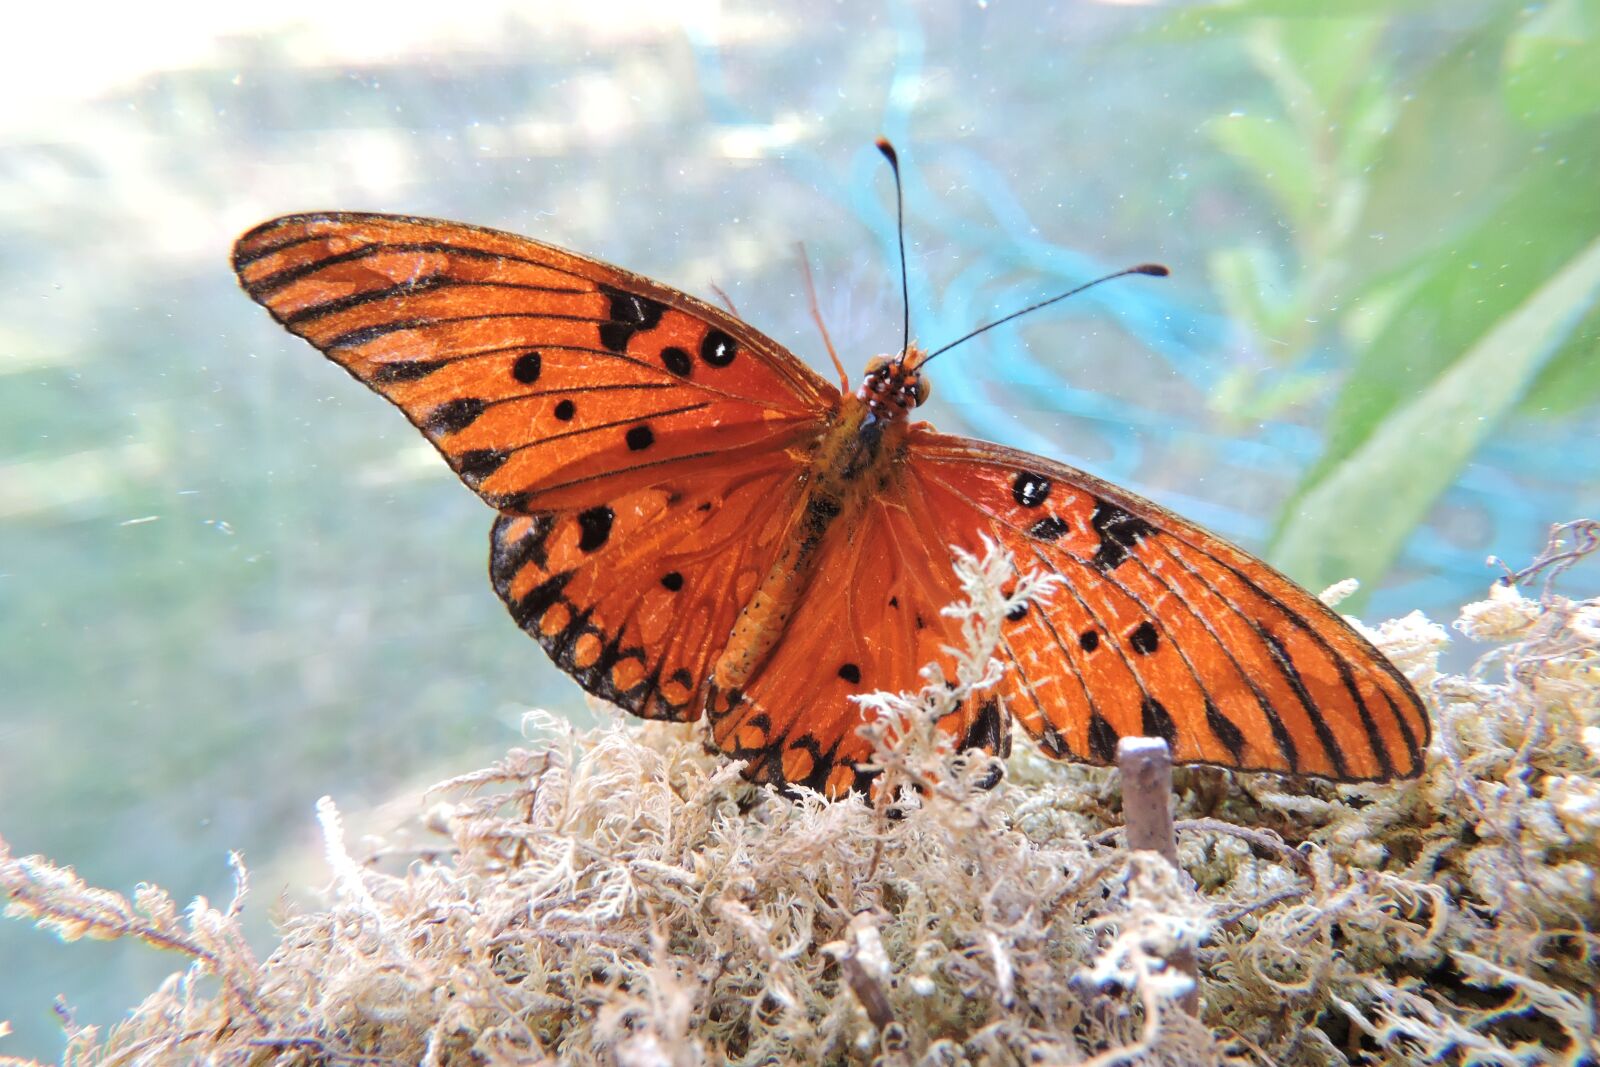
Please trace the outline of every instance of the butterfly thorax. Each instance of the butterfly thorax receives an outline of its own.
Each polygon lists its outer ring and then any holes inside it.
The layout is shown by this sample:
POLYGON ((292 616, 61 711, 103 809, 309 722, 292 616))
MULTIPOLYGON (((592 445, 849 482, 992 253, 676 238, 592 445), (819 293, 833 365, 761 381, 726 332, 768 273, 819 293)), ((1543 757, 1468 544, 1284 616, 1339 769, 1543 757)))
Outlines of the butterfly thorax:
POLYGON ((738 692, 755 675, 780 637, 808 584, 824 541, 828 536, 848 536, 872 501, 886 494, 895 476, 909 422, 901 416, 916 403, 903 406, 891 401, 873 401, 858 395, 844 397, 837 413, 811 445, 801 477, 801 500, 782 550, 741 611, 713 673, 712 715, 724 714, 738 703, 738 692), (886 402, 896 414, 878 414, 886 402))

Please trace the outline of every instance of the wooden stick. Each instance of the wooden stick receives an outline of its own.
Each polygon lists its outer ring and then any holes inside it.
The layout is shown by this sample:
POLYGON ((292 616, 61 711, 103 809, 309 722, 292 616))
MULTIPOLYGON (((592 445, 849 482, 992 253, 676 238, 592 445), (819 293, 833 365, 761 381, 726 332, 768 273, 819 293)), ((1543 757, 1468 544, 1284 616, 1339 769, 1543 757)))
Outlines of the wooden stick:
MULTIPOLYGON (((1121 776, 1127 847, 1158 852, 1178 871, 1183 871, 1178 860, 1176 832, 1172 812, 1171 753, 1166 741, 1158 738, 1124 737, 1118 743, 1117 758, 1121 776)), ((1192 980, 1191 990, 1179 1000, 1179 1006, 1194 1015, 1199 1009, 1197 958, 1193 948, 1180 947, 1167 963, 1192 980)))
POLYGON ((1118 765, 1121 771, 1124 814, 1126 826, 1126 842, 1129 848, 1160 852, 1175 868, 1179 867, 1175 828, 1171 810, 1171 752, 1163 739, 1143 737, 1124 737, 1119 742, 1117 752, 1118 765))

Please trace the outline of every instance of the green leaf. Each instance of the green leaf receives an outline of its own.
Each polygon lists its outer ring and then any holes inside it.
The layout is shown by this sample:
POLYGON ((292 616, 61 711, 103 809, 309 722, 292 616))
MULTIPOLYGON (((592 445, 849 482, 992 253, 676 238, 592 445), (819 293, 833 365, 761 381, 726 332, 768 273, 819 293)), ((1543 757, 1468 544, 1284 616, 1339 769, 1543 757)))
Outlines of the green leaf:
POLYGON ((1364 173, 1375 161, 1393 129, 1399 110, 1399 104, 1382 74, 1374 73, 1368 80, 1354 88, 1346 106, 1342 127, 1341 168, 1347 174, 1364 173))
POLYGON ((1484 439, 1515 404, 1536 375, 1600 295, 1600 238, 1594 239, 1517 308, 1501 320, 1423 394, 1393 413, 1377 430, 1302 497, 1276 541, 1270 556, 1279 567, 1314 590, 1349 576, 1374 581, 1394 562, 1406 539, 1484 439))
POLYGON ((1519 410, 1524 414, 1545 418, 1557 418, 1573 415, 1600 400, 1600 303, 1598 303, 1575 329, 1566 344, 1550 359, 1522 402, 1519 410))
POLYGON ((1316 202, 1313 166, 1307 147, 1290 124, 1269 118, 1249 115, 1235 115, 1207 123, 1207 131, 1215 142, 1243 165, 1267 190, 1296 225, 1308 223, 1316 202))
POLYGON ((1533 155, 1533 138, 1506 116, 1499 84, 1504 27, 1498 24, 1470 31, 1444 55, 1396 89, 1392 112, 1371 116, 1387 131, 1379 145, 1366 147, 1371 156, 1365 205, 1350 248, 1353 276, 1386 274, 1415 267, 1418 257, 1471 229, 1524 177, 1524 171, 1549 166, 1550 159, 1533 155))
MULTIPOLYGON (((1305 120, 1326 123, 1343 112, 1347 100, 1361 83, 1383 79, 1373 63, 1374 50, 1391 18, 1389 11, 1374 15, 1313 19, 1287 19, 1277 22, 1272 38, 1316 104, 1318 113, 1305 115, 1305 120)), ((1261 65, 1259 49, 1253 40, 1252 53, 1261 65)))
POLYGON ((1412 272, 1369 287, 1345 312, 1339 324, 1341 333, 1347 345, 1362 351, 1372 345, 1414 295, 1417 287, 1423 279, 1418 272, 1412 272))
POLYGON ((1302 340, 1303 315, 1296 312, 1293 288, 1287 284, 1273 254, 1260 246, 1246 246, 1217 252, 1208 257, 1210 278, 1225 311, 1231 319, 1244 323, 1253 333, 1278 349, 1273 355, 1292 354, 1302 340))
POLYGON ((1171 40, 1187 40, 1206 36, 1219 31, 1232 32, 1240 25, 1266 18, 1302 20, 1314 22, 1336 22, 1362 15, 1389 17, 1437 5, 1437 0, 1343 0, 1336 5, 1323 0, 1233 0, 1233 1, 1179 9, 1159 27, 1159 33, 1171 40))
POLYGON ((1360 349, 1327 422, 1328 437, 1324 455, 1308 473, 1303 484, 1308 488, 1364 443, 1398 407, 1447 371, 1494 323, 1528 297, 1557 268, 1600 232, 1600 198, 1592 194, 1593 177, 1600 164, 1600 130, 1587 123, 1551 140, 1547 151, 1526 151, 1527 171, 1502 192, 1502 200, 1479 204, 1464 232, 1453 235, 1407 270, 1384 278, 1385 286, 1402 278, 1411 288, 1370 344, 1360 349))
POLYGON ((1506 103, 1519 120, 1536 129, 1552 128, 1600 109, 1600 0, 1554 0, 1520 26, 1508 41, 1504 58, 1504 90, 1506 103))
POLYGON ((1316 372, 1286 370, 1280 367, 1256 365, 1237 367, 1227 372, 1211 389, 1209 408, 1236 426, 1282 418, 1286 409, 1310 403, 1328 388, 1327 375, 1316 372))

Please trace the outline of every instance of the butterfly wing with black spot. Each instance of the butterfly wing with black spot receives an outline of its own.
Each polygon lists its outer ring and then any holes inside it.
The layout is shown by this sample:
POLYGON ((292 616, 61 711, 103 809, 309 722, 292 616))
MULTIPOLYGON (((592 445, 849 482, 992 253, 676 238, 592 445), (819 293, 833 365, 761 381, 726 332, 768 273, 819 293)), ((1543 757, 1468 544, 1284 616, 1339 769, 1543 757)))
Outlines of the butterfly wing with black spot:
POLYGON ((944 435, 915 426, 891 483, 847 536, 831 537, 783 638, 726 715, 712 717, 713 738, 724 751, 748 760, 755 780, 809 785, 831 795, 865 787, 868 745, 856 734, 867 714, 847 697, 866 690, 914 690, 926 662, 952 666, 946 647, 960 641, 956 626, 938 612, 960 596, 946 545, 980 553, 985 536, 1008 547, 1020 569, 1041 569, 1063 578, 1048 601, 1017 609, 1003 624, 1000 653, 1009 667, 995 691, 939 724, 963 746, 1005 752, 1011 716, 1053 757, 1110 764, 1122 735, 1166 738, 1177 761, 1360 781, 1417 775, 1430 730, 1424 707, 1402 675, 1335 613, 1265 564, 1162 509, 1073 468, 998 446, 944 435))
POLYGON ((492 583, 514 617, 583 688, 641 717, 682 721, 698 720, 705 701, 706 681, 743 603, 770 566, 796 506, 801 487, 794 464, 784 455, 759 452, 729 459, 714 469, 630 491, 604 505, 526 515, 501 514, 493 528, 490 563, 492 583))
POLYGON ((1264 563, 1149 502, 1067 466, 999 446, 914 428, 907 464, 952 541, 968 543, 981 532, 1011 549, 1020 568, 1053 571, 1065 581, 1046 604, 1035 606, 1002 628, 1009 669, 1002 687, 1014 716, 1051 756, 1109 763, 1122 735, 1159 736, 1170 742, 1175 760, 1356 781, 1418 775, 1430 730, 1424 704, 1402 674, 1335 612, 1264 563))
POLYGON ((471 488, 503 513, 494 528, 490 578, 515 618, 585 688, 645 717, 691 719, 699 716, 709 664, 726 639, 739 605, 770 564, 800 477, 799 457, 840 401, 836 389, 773 341, 714 307, 616 267, 510 234, 454 223, 385 215, 334 213, 287 216, 261 225, 237 241, 233 261, 243 289, 283 324, 403 410, 471 488))
POLYGON ((243 289, 283 324, 403 410, 469 485, 498 509, 524 514, 605 504, 626 491, 653 485, 730 454, 782 450, 815 433, 818 421, 839 404, 838 391, 775 342, 712 306, 616 267, 514 235, 455 223, 386 215, 330 213, 287 216, 264 224, 239 238, 233 262, 243 289))
MULTIPOLYGON (((871 776, 860 767, 870 757, 870 744, 857 733, 869 713, 850 697, 876 691, 911 691, 923 687, 922 667, 938 661, 952 677, 955 662, 948 648, 961 645, 960 623, 942 612, 962 596, 941 522, 902 470, 847 528, 831 528, 818 557, 815 570, 779 641, 742 689, 729 712, 711 714, 712 739, 721 750, 747 761, 747 775, 757 782, 803 785, 833 797, 866 789, 871 776)), ((1009 755, 1009 718, 995 693, 985 693, 961 705, 938 724, 963 748, 1009 755)))

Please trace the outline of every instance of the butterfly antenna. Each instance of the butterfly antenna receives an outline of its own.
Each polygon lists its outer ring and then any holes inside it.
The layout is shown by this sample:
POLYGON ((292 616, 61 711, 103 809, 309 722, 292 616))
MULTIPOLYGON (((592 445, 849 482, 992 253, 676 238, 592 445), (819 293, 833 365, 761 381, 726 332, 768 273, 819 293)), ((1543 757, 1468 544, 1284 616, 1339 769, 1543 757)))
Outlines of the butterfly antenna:
POLYGON ((897 212, 897 229, 902 280, 903 310, 903 343, 901 351, 903 355, 909 347, 909 293, 904 231, 903 192, 897 153, 891 143, 886 138, 880 137, 876 141, 876 147, 885 157, 892 169, 895 185, 897 212))
POLYGON ((1134 274, 1165 278, 1169 273, 1168 267, 1158 264, 1142 264, 1097 278, 1058 295, 1023 308, 978 328, 929 354, 922 362, 922 366, 935 357, 991 329, 1024 315, 1043 308, 1111 280, 1134 274))
POLYGON ((841 392, 850 393, 848 376, 833 345, 821 313, 807 253, 803 242, 797 242, 796 247, 800 261, 805 282, 811 314, 820 332, 830 357, 840 378, 841 392))

